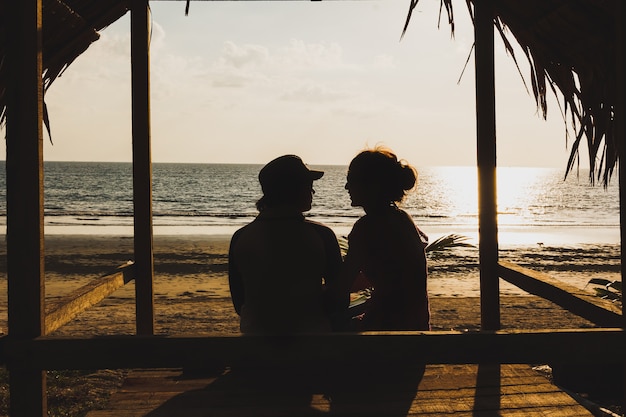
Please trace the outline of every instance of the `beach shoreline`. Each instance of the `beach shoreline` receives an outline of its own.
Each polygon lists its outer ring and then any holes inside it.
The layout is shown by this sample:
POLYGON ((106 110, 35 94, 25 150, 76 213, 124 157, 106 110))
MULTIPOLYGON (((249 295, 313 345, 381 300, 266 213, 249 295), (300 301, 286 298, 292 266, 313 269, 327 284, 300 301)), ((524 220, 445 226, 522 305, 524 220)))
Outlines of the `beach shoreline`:
MULTIPOLYGON (((228 288, 227 270, 229 234, 209 235, 154 235, 155 295, 155 325, 157 334, 238 334, 238 318, 233 309, 228 288)), ((133 237, 125 235, 47 235, 45 239, 46 287, 46 301, 55 300, 133 258, 133 237)), ((471 331, 480 329, 480 298, 477 248, 455 248, 429 257, 429 292, 431 303, 433 330, 454 330, 471 331)), ((619 245, 608 244, 571 247, 556 247, 535 245, 501 249, 501 258, 550 274, 582 289, 591 277, 620 278, 619 245)), ((500 292, 502 329, 568 328, 589 327, 594 325, 549 302, 528 294, 500 279, 500 292)), ((134 334, 134 284, 131 282, 57 331, 58 335, 81 335, 134 334)), ((0 243, 0 325, 5 333, 7 317, 6 274, 6 240, 0 243)))

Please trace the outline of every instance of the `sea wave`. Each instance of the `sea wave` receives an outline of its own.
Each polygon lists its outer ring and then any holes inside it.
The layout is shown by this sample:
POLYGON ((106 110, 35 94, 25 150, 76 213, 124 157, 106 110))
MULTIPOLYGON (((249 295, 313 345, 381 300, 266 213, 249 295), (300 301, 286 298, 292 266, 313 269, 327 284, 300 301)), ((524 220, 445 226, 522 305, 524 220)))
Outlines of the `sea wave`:
MULTIPOLYGON (((163 225, 168 224, 184 224, 193 225, 205 223, 210 224, 218 222, 224 224, 239 223, 243 220, 251 221, 259 213, 255 211, 234 213, 230 212, 220 212, 178 211, 153 212, 153 219, 163 225)), ((47 224, 66 224, 70 225, 98 223, 102 225, 126 223, 133 221, 134 215, 132 211, 123 212, 93 211, 80 211, 50 212, 45 212, 44 219, 47 224)), ((574 218, 536 219, 521 219, 517 218, 513 221, 501 220, 497 221, 500 227, 525 229, 523 228, 572 228, 576 229, 591 228, 620 228, 619 222, 611 219, 602 219, 598 220, 574 218)), ((462 216, 415 216, 411 216, 416 224, 422 227, 438 227, 445 226, 478 227, 478 218, 462 216)), ((337 214, 316 212, 306 213, 306 217, 323 223, 340 224, 353 224, 364 213, 345 213, 337 214)), ((6 216, 0 213, 0 224, 6 224, 6 216)))

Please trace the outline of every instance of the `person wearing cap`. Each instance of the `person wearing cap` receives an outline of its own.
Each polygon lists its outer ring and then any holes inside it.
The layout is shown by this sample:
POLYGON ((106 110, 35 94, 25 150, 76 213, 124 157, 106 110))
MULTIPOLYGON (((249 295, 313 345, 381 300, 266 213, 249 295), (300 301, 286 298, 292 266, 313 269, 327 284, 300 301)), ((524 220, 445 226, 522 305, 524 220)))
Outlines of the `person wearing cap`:
POLYGON ((256 203, 259 214, 252 222, 235 232, 231 240, 229 252, 229 286, 234 307, 240 318, 240 330, 244 333, 272 333, 327 332, 332 330, 334 318, 341 316, 343 308, 347 309, 348 299, 338 292, 338 283, 342 260, 338 243, 334 232, 325 225, 306 219, 303 214, 312 208, 313 182, 323 176, 324 172, 309 169, 299 157, 294 155, 284 155, 271 161, 262 168, 258 176, 263 195, 256 203))

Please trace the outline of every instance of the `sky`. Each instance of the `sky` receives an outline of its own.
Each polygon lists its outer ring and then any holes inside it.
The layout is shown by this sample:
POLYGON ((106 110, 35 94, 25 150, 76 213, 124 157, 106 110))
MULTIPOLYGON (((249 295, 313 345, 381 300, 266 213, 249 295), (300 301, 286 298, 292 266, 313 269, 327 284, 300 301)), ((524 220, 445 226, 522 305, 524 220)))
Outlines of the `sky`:
MULTIPOLYGON (((476 165, 476 140, 473 44, 473 29, 464 1, 455 2, 456 31, 453 39, 445 15, 439 22, 439 0, 421 0, 405 35, 401 36, 410 0, 327 0, 318 2, 298 1, 193 1, 186 17, 184 1, 152 1, 151 61, 152 158, 153 162, 264 163, 282 154, 299 154, 309 165, 346 164, 363 148, 384 145, 415 166, 476 165)), ((45 95, 52 127, 52 142, 44 137, 44 161, 131 161, 130 92, 130 20, 128 15, 101 32, 101 38, 79 57, 51 87, 45 95)), ((497 166, 537 166, 565 168, 569 152, 563 119, 555 96, 550 96, 547 122, 537 111, 536 103, 496 33, 497 166)), ((523 54, 517 53, 522 74, 528 78, 529 70, 523 54)))

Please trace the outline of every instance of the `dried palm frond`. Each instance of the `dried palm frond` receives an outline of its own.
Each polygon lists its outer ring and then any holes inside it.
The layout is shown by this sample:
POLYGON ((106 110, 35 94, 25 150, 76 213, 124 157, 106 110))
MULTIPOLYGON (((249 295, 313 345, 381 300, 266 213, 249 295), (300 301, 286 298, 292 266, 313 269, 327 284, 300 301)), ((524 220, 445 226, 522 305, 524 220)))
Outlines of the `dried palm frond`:
MULTIPOLYGON (((588 146, 591 184, 600 181, 607 186, 618 161, 617 139, 613 125, 615 107, 617 100, 616 77, 622 75, 615 72, 616 41, 616 21, 614 17, 620 0, 499 0, 493 2, 494 12, 493 23, 504 43, 506 52, 516 61, 513 45, 509 39, 511 34, 525 55, 530 67, 530 84, 538 108, 545 120, 548 114, 547 93, 550 89, 556 96, 565 125, 566 144, 572 130, 575 138, 566 167, 566 175, 578 166, 580 154, 579 147, 584 138, 588 146)), ((454 32, 453 0, 440 0, 441 10, 445 7, 451 27, 454 32)), ((413 11, 420 0, 411 0, 404 28, 403 35, 407 30, 413 11)), ((474 0, 465 0, 472 19, 474 0)))
MULTIPOLYGON (((119 19, 129 10, 129 0, 44 0, 42 5, 43 13, 42 24, 43 28, 42 39, 43 67, 42 83, 45 92, 70 64, 79 56, 95 41, 100 38, 98 32, 119 19)), ((4 123, 6 115, 6 87, 8 80, 8 72, 5 58, 7 53, 8 43, 10 35, 8 31, 11 26, 8 19, 12 19, 4 1, 0 1, 0 124, 4 123)), ((50 125, 46 107, 44 117, 46 125, 50 133, 50 125)))
POLYGON ((440 237, 434 241, 428 244, 425 249, 426 253, 430 253, 449 249, 455 247, 474 247, 476 246, 467 242, 469 237, 463 235, 453 234, 448 234, 440 237))
POLYGON ((589 280, 586 286, 591 284, 594 285, 599 285, 602 287, 594 287, 595 292, 598 297, 610 300, 615 302, 622 303, 622 281, 614 281, 602 278, 594 278, 589 280))

